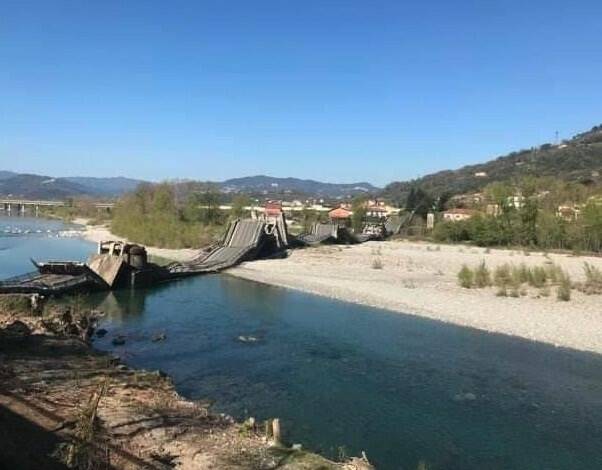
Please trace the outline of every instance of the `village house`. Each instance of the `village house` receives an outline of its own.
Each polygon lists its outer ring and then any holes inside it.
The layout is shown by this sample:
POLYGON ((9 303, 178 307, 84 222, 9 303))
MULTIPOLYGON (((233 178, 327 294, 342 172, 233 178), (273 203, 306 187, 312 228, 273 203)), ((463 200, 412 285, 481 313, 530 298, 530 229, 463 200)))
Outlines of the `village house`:
POLYGON ((501 215, 501 208, 499 204, 487 204, 485 214, 495 217, 501 215))
POLYGON ((276 217, 280 215, 282 213, 283 209, 283 202, 279 201, 270 200, 265 203, 265 207, 264 211, 266 216, 271 217, 276 217))
POLYGON ((564 205, 558 207, 556 215, 560 218, 567 221, 573 221, 578 219, 581 211, 579 207, 577 206, 564 205))
POLYGON ((456 208, 443 212, 443 219, 446 221, 450 221, 454 222, 461 221, 469 219, 475 215, 475 211, 469 209, 459 208, 456 208))
POLYGON ((328 216, 331 221, 336 224, 347 226, 351 225, 351 219, 353 212, 346 208, 342 207, 338 207, 329 211, 328 216))
POLYGON ((383 219, 387 217, 387 210, 384 204, 382 205, 377 205, 367 206, 366 209, 366 217, 373 218, 383 219))
POLYGON ((449 201, 449 204, 454 207, 473 207, 478 206, 482 204, 485 198, 482 193, 466 193, 452 196, 449 201))

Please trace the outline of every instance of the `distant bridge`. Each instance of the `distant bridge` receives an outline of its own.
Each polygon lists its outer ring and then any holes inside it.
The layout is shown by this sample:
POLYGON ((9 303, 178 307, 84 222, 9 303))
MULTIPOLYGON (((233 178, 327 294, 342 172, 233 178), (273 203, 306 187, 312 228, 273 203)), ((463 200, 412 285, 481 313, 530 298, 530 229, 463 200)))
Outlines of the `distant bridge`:
MULTIPOLYGON (((15 199, 0 199, 0 208, 8 213, 12 213, 14 207, 16 212, 24 213, 27 206, 34 209, 37 215, 40 207, 61 207, 69 205, 65 202, 56 200, 37 200, 15 199)), ((92 203, 96 208, 109 210, 113 208, 115 204, 113 203, 92 203)))

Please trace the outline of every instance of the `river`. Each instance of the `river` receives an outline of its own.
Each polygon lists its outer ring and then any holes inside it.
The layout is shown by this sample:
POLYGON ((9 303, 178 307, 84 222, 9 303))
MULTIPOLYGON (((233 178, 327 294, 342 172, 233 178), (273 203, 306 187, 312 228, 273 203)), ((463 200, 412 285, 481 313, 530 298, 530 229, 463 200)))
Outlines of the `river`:
MULTIPOLYGON (((363 450, 380 469, 416 469, 422 461, 430 469, 602 469, 602 358, 595 354, 579 352, 328 299, 284 289, 266 286, 223 275, 210 275, 187 279, 147 290, 127 291, 89 295, 85 301, 107 313, 102 326, 108 330, 107 337, 95 340, 94 347, 117 354, 132 366, 163 370, 172 376, 179 392, 187 398, 211 400, 215 409, 242 419, 251 415, 257 418, 281 417, 287 439, 329 456, 356 455, 363 450), (116 335, 126 336, 125 346, 113 346, 111 342, 116 335), (159 334, 167 336, 163 341, 152 341, 159 334)), ((0 278, 31 270, 29 259, 84 259, 95 247, 81 239, 59 237, 65 227, 59 222, 13 217, 0 217, 0 278)))

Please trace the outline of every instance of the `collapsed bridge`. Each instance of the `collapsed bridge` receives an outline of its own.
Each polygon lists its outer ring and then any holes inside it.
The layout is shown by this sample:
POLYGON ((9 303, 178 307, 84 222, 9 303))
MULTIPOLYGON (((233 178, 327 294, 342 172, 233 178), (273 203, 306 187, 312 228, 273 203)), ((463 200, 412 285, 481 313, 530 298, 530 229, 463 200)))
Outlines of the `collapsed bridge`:
POLYGON ((285 222, 283 216, 278 217, 254 219, 236 220, 230 224, 221 242, 202 252, 199 256, 188 262, 170 264, 165 268, 171 277, 178 277, 203 273, 216 272, 231 267, 244 261, 283 253, 288 246, 288 236, 285 222))
POLYGON ((124 287, 142 287, 198 274, 218 272, 249 260, 286 255, 286 250, 292 246, 311 246, 323 243, 360 243, 370 240, 380 240, 397 233, 412 221, 413 213, 400 217, 391 217, 383 224, 365 224, 361 233, 355 233, 346 226, 335 223, 315 223, 309 233, 290 238, 282 208, 248 219, 237 219, 231 222, 221 240, 200 252, 191 261, 171 263, 163 267, 148 261, 146 250, 143 246, 123 242, 107 241, 99 243, 98 252, 90 257, 87 263, 63 261, 33 262, 38 271, 0 281, 0 293, 38 294, 49 296, 84 290, 106 290, 124 287))
POLYGON ((106 290, 124 287, 143 287, 183 277, 206 273, 218 272, 248 260, 272 256, 284 256, 289 245, 287 229, 284 217, 281 213, 277 216, 248 219, 237 219, 230 223, 221 241, 200 252, 198 256, 188 262, 172 263, 166 266, 160 266, 148 261, 146 249, 141 246, 124 242, 106 241, 99 243, 98 252, 90 257, 87 263, 64 261, 53 261, 42 263, 33 262, 38 271, 0 281, 0 293, 58 295, 81 290, 106 290))

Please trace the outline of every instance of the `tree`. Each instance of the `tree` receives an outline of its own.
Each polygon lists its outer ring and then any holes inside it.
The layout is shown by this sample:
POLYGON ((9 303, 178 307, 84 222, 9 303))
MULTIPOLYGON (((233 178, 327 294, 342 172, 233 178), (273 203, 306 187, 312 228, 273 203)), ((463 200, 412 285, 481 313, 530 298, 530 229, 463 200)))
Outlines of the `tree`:
POLYGON ((538 208, 537 201, 533 195, 525 200, 519 211, 520 225, 519 244, 524 245, 531 245, 535 246, 537 243, 537 230, 538 208))
POLYGON ((153 195, 153 202, 152 209, 154 213, 162 214, 175 213, 176 209, 175 205, 175 201, 173 189, 169 184, 165 183, 156 186, 153 195))
POLYGON ((434 202, 433 197, 428 193, 422 189, 418 187, 419 188, 412 187, 407 197, 405 206, 407 211, 412 211, 416 214, 424 218, 429 211, 433 210, 434 202))
POLYGON ((198 222, 202 220, 203 214, 203 210, 202 206, 203 202, 201 195, 197 192, 192 192, 194 193, 189 194, 185 205, 182 212, 184 220, 191 222, 198 222))
POLYGON ((602 249, 602 205, 594 201, 592 201, 587 204, 582 212, 582 222, 585 247, 590 250, 599 251, 602 249))
POLYGON ((367 198, 364 196, 357 196, 352 202, 352 211, 353 213, 351 218, 352 226, 353 230, 358 233, 362 231, 366 217, 367 212, 366 207, 367 198))
POLYGON ((189 195, 184 208, 184 215, 185 219, 194 222, 200 222, 206 225, 211 225, 218 224, 221 220, 221 213, 219 209, 220 195, 215 189, 211 188, 201 192, 194 192, 189 195))
POLYGON ((251 204, 250 198, 245 195, 238 195, 233 198, 232 204, 232 216, 235 218, 240 218, 244 215, 246 210, 245 208, 251 204))
POLYGON ((314 223, 318 221, 319 217, 315 211, 306 207, 303 207, 301 214, 303 229, 304 233, 309 233, 314 223))
POLYGON ((484 188, 484 191, 488 200, 493 204, 497 204, 500 208, 502 212, 506 212, 510 207, 508 200, 514 195, 514 191, 512 187, 505 183, 499 182, 495 182, 488 185, 484 188))

